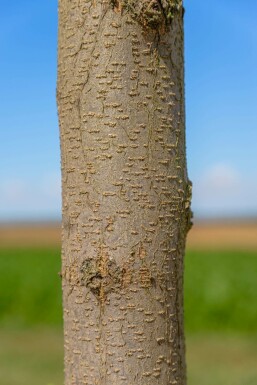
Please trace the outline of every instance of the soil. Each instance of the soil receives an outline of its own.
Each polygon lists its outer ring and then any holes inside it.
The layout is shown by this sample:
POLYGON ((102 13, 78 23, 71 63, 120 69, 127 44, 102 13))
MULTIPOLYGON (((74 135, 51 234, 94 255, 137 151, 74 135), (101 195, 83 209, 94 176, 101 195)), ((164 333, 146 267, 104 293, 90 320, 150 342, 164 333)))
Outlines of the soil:
POLYGON ((239 222, 210 222, 196 223, 188 234, 187 243, 187 247, 191 249, 223 249, 257 250, 257 222, 239 222))

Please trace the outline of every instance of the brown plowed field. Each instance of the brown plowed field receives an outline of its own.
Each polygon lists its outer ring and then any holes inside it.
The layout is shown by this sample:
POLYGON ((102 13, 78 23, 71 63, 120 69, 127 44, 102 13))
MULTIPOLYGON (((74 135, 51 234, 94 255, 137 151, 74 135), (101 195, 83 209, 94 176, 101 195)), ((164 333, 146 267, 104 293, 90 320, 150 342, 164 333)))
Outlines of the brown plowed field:
POLYGON ((47 246, 60 246, 61 242, 61 228, 59 224, 43 224, 37 223, 33 224, 0 225, 0 243, 1 247, 8 247, 31 246, 37 246, 42 247, 47 246))
POLYGON ((187 247, 191 249, 229 249, 252 250, 257 250, 257 223, 252 222, 236 223, 211 223, 206 222, 199 224, 195 224, 188 234, 187 243, 187 247))
MULTIPOLYGON (((190 231, 188 235, 187 243, 187 247, 191 249, 244 249, 257 250, 257 223, 252 222, 224 223, 205 222, 203 223, 196 223, 190 231)), ((60 246, 61 240, 61 229, 59 224, 25 224, 21 225, 0 225, 0 247, 39 246, 60 246)))

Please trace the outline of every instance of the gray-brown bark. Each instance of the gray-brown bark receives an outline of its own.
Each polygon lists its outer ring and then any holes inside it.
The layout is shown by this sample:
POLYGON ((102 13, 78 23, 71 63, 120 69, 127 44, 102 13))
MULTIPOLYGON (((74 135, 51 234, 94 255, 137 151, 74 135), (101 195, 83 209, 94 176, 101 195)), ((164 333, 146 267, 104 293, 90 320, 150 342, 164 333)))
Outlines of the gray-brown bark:
POLYGON ((186 234, 190 223, 190 208, 191 188, 187 176, 185 150, 183 44, 183 11, 180 1, 134 0, 59 0, 59 39, 58 104, 60 127, 62 163, 63 209, 63 237, 62 270, 65 341, 65 365, 66 385, 156 385, 186 385, 183 326, 183 258, 186 234))

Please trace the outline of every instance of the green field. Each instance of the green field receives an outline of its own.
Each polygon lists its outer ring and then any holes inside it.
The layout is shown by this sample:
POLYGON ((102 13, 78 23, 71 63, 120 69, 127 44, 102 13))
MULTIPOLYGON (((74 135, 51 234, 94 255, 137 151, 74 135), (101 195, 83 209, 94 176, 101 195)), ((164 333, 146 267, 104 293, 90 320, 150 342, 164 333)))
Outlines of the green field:
POLYGON ((257 252, 243 251, 188 251, 186 256, 185 271, 185 310, 186 330, 189 332, 212 332, 232 333, 257 334, 257 305, 256 301, 257 291, 257 252))
MULTIPOLYGON (((257 252, 215 251, 187 251, 185 267, 185 319, 187 339, 188 385, 257 385, 257 308, 256 304, 257 284, 257 252)), ((58 248, 35 249, 31 248, 0 249, 0 342, 0 385, 59 385, 63 384, 62 363, 63 359, 62 338, 61 282, 58 273, 60 269, 60 252, 58 248)))

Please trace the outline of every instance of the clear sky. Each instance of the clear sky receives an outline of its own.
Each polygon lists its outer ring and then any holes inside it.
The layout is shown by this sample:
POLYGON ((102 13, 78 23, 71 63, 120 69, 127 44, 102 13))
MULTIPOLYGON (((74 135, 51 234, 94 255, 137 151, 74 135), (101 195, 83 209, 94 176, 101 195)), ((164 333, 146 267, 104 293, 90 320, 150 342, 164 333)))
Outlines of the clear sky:
MULTIPOLYGON (((185 0, 185 53, 186 75, 187 137, 187 146, 189 174, 194 184, 193 195, 193 208, 196 217, 257 215, 257 4, 256 0, 185 0)), ((56 78, 57 32, 57 0, 13 0, 1 3, 0 26, 0 45, 1 49, 0 72, 1 81, 0 126, 0 221, 34 219, 60 219, 61 202, 60 193, 60 158, 57 115, 55 98, 56 78)))

